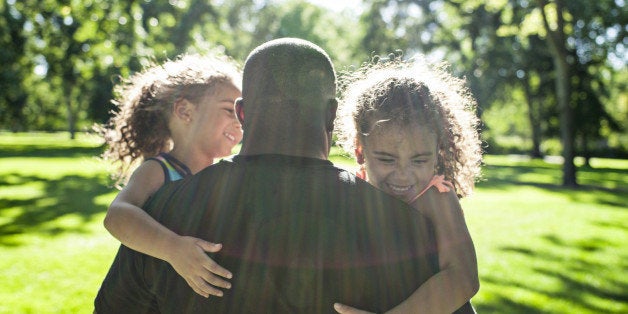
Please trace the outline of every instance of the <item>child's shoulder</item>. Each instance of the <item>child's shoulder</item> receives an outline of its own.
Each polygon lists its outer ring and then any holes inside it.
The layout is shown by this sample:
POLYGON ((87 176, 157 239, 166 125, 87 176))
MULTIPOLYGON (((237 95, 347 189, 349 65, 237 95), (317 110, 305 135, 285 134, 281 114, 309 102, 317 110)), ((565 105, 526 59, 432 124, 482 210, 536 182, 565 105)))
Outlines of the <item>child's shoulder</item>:
POLYGON ((136 179, 159 179, 163 180, 163 172, 161 163, 157 160, 152 158, 146 160, 139 165, 134 171, 132 175, 130 180, 136 179))

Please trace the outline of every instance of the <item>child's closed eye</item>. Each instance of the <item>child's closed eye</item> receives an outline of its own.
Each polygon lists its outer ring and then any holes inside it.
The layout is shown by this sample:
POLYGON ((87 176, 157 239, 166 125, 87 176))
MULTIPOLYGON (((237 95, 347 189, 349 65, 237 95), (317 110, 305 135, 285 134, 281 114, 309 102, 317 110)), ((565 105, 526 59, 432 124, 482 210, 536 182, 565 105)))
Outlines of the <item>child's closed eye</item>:
POLYGON ((382 163, 387 164, 391 164, 395 162, 395 160, 391 158, 376 158, 376 160, 382 163))
POLYGON ((223 108, 229 116, 235 116, 235 110, 231 108, 223 108))
POLYGON ((425 164, 428 160, 426 159, 416 159, 412 161, 414 162, 412 163, 419 165, 425 164))

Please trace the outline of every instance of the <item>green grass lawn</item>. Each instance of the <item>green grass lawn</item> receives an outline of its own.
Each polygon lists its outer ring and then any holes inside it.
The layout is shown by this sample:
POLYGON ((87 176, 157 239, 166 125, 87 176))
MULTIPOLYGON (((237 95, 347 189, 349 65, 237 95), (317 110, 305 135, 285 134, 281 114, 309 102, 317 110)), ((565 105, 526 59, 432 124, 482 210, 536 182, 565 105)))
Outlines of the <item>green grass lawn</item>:
MULTIPOLYGON (((582 186, 577 189, 560 188, 560 166, 556 164, 507 156, 487 156, 483 181, 477 184, 476 194, 462 201, 478 254, 481 288, 473 302, 479 313, 628 313, 628 185, 628 160, 593 159, 591 168, 580 167, 578 177, 582 186)), ((108 204, 116 194, 107 175, 107 166, 95 158, 101 151, 98 139, 84 135, 73 141, 68 140, 68 134, 0 134, 0 313, 91 313, 93 299, 119 245, 101 225, 108 204)), ((353 162, 340 155, 340 151, 334 148, 331 160, 342 166, 353 167, 353 162)))

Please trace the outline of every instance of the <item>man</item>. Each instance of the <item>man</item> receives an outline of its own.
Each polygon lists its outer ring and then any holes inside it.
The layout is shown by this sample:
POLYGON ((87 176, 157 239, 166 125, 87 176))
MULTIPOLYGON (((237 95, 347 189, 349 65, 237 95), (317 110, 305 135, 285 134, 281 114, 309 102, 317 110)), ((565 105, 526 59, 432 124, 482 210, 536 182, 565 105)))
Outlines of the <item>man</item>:
POLYGON ((331 313, 335 302, 342 302, 365 310, 382 312, 402 302, 422 283, 438 270, 432 234, 424 218, 401 202, 375 189, 348 172, 334 167, 328 160, 336 108, 336 78, 332 64, 325 52, 311 42, 289 38, 270 41, 251 52, 244 66, 243 97, 236 101, 236 112, 244 131, 241 153, 229 160, 222 161, 189 178, 164 186, 145 207, 154 218, 178 234, 194 236, 223 244, 223 249, 212 257, 217 263, 233 272, 232 287, 221 297, 204 298, 196 294, 167 263, 136 252, 122 246, 98 294, 95 304, 97 313, 161 312, 166 313, 331 313))

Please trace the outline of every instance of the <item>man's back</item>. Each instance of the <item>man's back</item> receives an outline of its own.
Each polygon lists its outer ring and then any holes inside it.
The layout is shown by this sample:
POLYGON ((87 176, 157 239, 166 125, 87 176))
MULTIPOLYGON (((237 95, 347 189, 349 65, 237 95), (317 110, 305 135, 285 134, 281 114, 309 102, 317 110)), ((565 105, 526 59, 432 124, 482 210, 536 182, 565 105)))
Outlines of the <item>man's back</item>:
POLYGON ((364 182, 322 160, 274 155, 234 157, 234 162, 224 161, 205 170, 183 184, 164 189, 159 195, 171 195, 169 189, 179 189, 168 201, 158 196, 148 206, 148 212, 167 227, 180 234, 193 236, 224 244, 222 251, 211 257, 219 264, 233 272, 232 288, 221 298, 211 297, 207 299, 197 296, 179 276, 166 263, 144 256, 145 274, 161 310, 167 312, 247 313, 252 312, 333 313, 333 302, 342 302, 373 311, 384 311, 403 301, 423 282, 438 270, 429 226, 421 216, 397 200, 374 189, 364 182))

